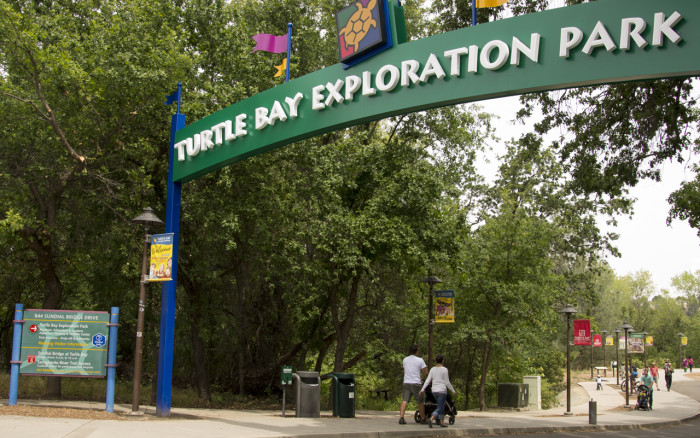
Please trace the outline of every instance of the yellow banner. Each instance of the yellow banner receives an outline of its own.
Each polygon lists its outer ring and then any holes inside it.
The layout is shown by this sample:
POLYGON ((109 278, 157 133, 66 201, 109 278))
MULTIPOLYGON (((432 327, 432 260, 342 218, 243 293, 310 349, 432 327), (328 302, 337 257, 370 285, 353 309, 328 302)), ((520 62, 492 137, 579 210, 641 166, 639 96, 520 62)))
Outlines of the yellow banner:
POLYGON ((172 279, 172 274, 173 240, 173 233, 152 235, 151 246, 150 268, 148 281, 168 281, 172 279))
POLYGON ((613 346, 614 344, 614 339, 612 335, 608 335, 607 337, 606 335, 605 345, 608 346, 613 346))
POLYGON ((682 338, 681 336, 681 343, 682 345, 686 345, 688 344, 688 340, 687 336, 683 336, 682 338))
POLYGON ((476 3, 476 7, 478 8, 495 7, 500 6, 506 3, 507 3, 508 0, 477 0, 476 3))
POLYGON ((435 323, 455 323, 454 294, 454 290, 445 290, 443 291, 435 291, 435 323))

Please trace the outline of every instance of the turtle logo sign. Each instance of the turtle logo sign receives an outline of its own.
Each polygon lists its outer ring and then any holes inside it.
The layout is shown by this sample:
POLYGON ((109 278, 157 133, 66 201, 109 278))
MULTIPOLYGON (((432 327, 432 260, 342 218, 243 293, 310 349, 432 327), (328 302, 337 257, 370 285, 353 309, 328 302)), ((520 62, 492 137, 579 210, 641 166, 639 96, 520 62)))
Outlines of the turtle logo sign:
POLYGON ((351 5, 336 13, 337 35, 341 62, 349 66, 361 61, 366 56, 370 56, 391 46, 388 37, 385 6, 385 0, 358 0, 351 5))
POLYGON ((93 345, 98 348, 100 348, 104 346, 106 342, 106 336, 100 333, 98 333, 93 336, 92 341, 93 345))

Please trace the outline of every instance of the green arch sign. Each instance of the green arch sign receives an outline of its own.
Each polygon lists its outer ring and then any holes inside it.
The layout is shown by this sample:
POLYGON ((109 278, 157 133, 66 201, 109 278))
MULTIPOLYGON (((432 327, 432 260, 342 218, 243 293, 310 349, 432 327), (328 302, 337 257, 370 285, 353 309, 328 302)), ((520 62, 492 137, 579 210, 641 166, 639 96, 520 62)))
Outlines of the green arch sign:
MULTIPOLYGON (((405 113, 449 105, 533 92, 619 82, 700 75, 700 0, 600 0, 594 2, 511 18, 399 44, 349 68, 336 64, 265 91, 221 110, 177 131, 174 142, 173 181, 185 182, 243 159, 307 138, 346 127, 405 113)), ((401 43, 401 11, 397 0, 388 0, 394 39, 401 43)))

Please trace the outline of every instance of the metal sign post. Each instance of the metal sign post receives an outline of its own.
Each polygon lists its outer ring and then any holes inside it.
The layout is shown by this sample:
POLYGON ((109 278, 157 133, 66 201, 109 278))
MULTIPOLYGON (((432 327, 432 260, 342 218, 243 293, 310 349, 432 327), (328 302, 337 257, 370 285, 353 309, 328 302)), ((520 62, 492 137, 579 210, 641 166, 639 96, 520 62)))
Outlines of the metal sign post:
POLYGON ((282 414, 283 418, 286 417, 286 411, 285 407, 286 401, 286 385, 292 385, 292 376, 293 370, 291 366, 283 366, 281 370, 281 382, 283 391, 282 402, 282 414))

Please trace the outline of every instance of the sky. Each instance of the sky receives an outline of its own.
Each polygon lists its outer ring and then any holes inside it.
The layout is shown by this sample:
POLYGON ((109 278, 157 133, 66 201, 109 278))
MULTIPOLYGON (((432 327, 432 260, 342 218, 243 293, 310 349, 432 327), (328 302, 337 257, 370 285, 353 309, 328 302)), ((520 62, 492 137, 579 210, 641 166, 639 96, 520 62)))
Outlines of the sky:
MULTIPOLYGON (((677 189, 682 181, 693 179, 693 173, 683 165, 668 163, 664 165, 661 182, 643 181, 629 192, 636 200, 633 217, 618 217, 618 225, 615 230, 620 236, 616 244, 622 256, 618 258, 607 255, 607 261, 619 277, 642 270, 649 271, 658 290, 665 289, 673 293, 671 282, 672 277, 686 271, 695 271, 700 269, 700 238, 695 230, 690 227, 686 221, 674 220, 669 227, 665 223, 670 208, 667 199, 671 192, 677 189)), ((521 126, 511 123, 520 105, 517 96, 479 102, 485 111, 500 116, 495 122, 496 136, 501 139, 500 143, 518 137, 529 129, 530 125, 521 126)), ((598 225, 606 230, 605 219, 601 218, 598 225)), ((486 169, 480 169, 482 174, 490 171, 486 169)), ((499 144, 493 143, 492 147, 497 148, 499 144)), ((486 163, 481 167, 489 167, 486 163)))

